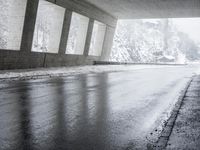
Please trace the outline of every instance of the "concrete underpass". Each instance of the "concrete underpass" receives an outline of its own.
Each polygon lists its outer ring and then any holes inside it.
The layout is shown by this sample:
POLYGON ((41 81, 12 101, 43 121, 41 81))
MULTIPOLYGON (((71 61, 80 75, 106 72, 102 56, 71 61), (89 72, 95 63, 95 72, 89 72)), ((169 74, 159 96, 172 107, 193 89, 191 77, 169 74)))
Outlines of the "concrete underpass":
MULTIPOLYGON (((200 126, 198 113, 200 109, 199 100, 199 80, 200 68, 198 64, 181 65, 177 64, 131 64, 116 62, 109 62, 109 58, 113 44, 113 40, 118 20, 123 19, 173 18, 189 18, 200 17, 200 0, 151 0, 145 1, 129 0, 25 0, 8 0, 14 5, 9 5, 5 2, 0 2, 6 9, 1 9, 10 18, 4 22, 10 22, 8 27, 6 23, 0 26, 2 30, 5 25, 8 29, 5 34, 6 38, 2 40, 3 45, 0 49, 0 149, 5 150, 67 150, 119 150, 152 149, 199 149, 199 130, 200 126), (50 25, 43 29, 41 20, 50 25), (51 36, 48 37, 41 33, 41 29, 51 36), (73 43, 73 39, 71 35, 75 35, 77 41, 73 43), (76 34, 72 28, 72 24, 76 27, 76 34), (47 43, 47 48, 42 44, 47 43)), ((5 15, 0 13, 1 18, 5 15)))

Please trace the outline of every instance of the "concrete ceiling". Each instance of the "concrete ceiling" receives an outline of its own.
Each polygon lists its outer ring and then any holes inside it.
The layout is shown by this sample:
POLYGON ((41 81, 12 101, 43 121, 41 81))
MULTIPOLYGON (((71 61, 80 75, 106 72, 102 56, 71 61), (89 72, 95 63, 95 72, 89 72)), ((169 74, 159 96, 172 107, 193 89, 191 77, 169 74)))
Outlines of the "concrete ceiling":
POLYGON ((88 2, 93 5, 110 14, 119 19, 126 19, 145 18, 174 18, 181 17, 179 18, 194 17, 200 17, 200 0, 82 0, 88 2))

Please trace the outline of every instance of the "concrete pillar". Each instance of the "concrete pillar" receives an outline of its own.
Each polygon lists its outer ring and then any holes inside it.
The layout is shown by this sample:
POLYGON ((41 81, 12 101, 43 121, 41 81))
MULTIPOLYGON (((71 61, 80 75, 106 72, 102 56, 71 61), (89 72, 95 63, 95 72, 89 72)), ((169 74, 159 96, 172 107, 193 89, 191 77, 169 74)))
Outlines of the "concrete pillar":
POLYGON ((114 36, 116 27, 107 26, 106 28, 106 32, 104 40, 103 48, 101 57, 101 61, 108 61, 109 59, 110 54, 112 49, 113 41, 114 36))
POLYGON ((88 27, 87 35, 86 40, 84 51, 84 56, 88 56, 90 47, 90 45, 92 34, 94 23, 94 19, 90 19, 88 27))
POLYGON ((72 11, 66 10, 65 13, 64 21, 63 26, 61 38, 60 42, 59 51, 58 53, 61 54, 65 54, 66 50, 68 37, 70 26, 71 19, 72 15, 72 11))
POLYGON ((36 22, 37 12, 39 0, 27 0, 27 5, 25 17, 24 24, 23 32, 22 36, 21 49, 20 47, 21 52, 31 52, 32 45, 34 33, 35 24, 36 22))

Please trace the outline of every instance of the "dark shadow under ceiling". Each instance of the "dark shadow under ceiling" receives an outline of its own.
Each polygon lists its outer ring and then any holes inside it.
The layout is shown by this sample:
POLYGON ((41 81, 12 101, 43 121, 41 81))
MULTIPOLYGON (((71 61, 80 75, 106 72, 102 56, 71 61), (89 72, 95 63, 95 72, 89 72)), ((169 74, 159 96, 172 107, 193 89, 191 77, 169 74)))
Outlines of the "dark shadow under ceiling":
POLYGON ((200 0, 82 0, 80 1, 85 1, 97 7, 115 17, 119 19, 128 19, 147 18, 181 18, 196 17, 200 17, 200 0))

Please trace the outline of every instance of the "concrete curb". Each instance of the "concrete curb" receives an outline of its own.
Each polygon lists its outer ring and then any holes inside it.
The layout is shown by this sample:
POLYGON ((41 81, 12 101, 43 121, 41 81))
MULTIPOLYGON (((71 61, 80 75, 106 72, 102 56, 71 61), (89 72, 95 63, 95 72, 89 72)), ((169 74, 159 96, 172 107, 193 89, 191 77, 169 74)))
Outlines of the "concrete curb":
MULTIPOLYGON (((61 77, 65 77, 74 75, 87 74, 106 73, 114 72, 131 71, 145 69, 153 68, 154 69, 159 68, 164 66, 162 65, 148 65, 140 64, 140 67, 141 66, 145 66, 141 68, 128 68, 130 67, 139 66, 139 65, 135 64, 133 65, 119 65, 116 67, 116 65, 104 65, 90 66, 86 66, 66 67, 56 67, 48 68, 29 69, 12 70, 8 70, 0 71, 0 82, 6 81, 19 80, 39 79, 44 78, 61 77), (14 72, 14 75, 9 76, 10 72, 12 75, 14 72), (6 77, 5 74, 8 73, 8 74, 6 77), (118 67, 119 66, 122 66, 122 68, 118 67), (109 68, 107 68, 111 66, 113 67, 109 68), (2 74, 3 76, 3 77, 1 76, 2 74), (29 73, 32 72, 31 74, 29 73)), ((167 67, 171 67, 173 65, 166 65, 167 67)))
POLYGON ((166 147, 168 143, 168 141, 172 132, 173 128, 175 124, 175 122, 179 113, 179 111, 183 103, 183 100, 192 81, 194 77, 192 77, 190 81, 187 84, 185 88, 182 92, 182 93, 179 98, 173 110, 169 119, 168 119, 166 124, 161 133, 161 135, 158 140, 156 144, 155 145, 155 149, 157 150, 161 150, 166 149, 166 147))
POLYGON ((162 65, 166 66, 164 65, 175 66, 185 66, 189 64, 182 64, 168 63, 136 63, 132 62, 134 63, 130 62, 119 62, 105 61, 94 61, 94 64, 92 65, 162 65))
POLYGON ((71 73, 61 73, 53 74, 55 73, 49 74, 49 73, 41 75, 40 74, 34 75, 30 75, 20 76, 5 78, 0 78, 0 82, 10 81, 14 81, 18 80, 22 81, 23 80, 32 80, 39 79, 50 78, 63 77, 67 77, 75 75, 90 74, 105 73, 117 72, 121 72, 124 70, 112 70, 114 71, 110 70, 112 71, 108 71, 94 72, 90 72, 86 73, 82 72, 74 73, 75 74, 71 73))

